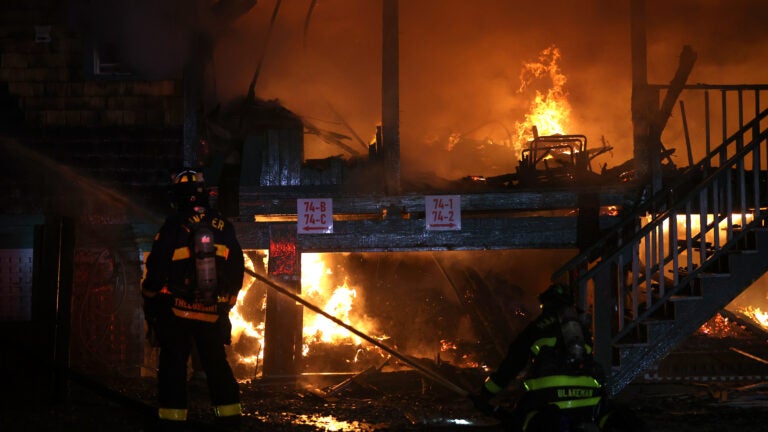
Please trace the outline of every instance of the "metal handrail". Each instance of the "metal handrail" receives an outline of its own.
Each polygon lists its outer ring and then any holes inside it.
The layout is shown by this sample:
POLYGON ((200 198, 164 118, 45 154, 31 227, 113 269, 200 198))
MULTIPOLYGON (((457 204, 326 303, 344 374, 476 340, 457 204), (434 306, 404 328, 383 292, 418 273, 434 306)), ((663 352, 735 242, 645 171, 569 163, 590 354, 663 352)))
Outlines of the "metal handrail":
POLYGON ((572 287, 578 288, 577 297, 581 307, 593 312, 595 345, 598 361, 607 365, 612 363, 612 346, 638 330, 640 324, 662 308, 671 298, 692 285, 694 279, 707 271, 753 227, 764 223, 765 212, 760 209, 761 186, 759 180, 760 167, 766 165, 762 159, 768 152, 768 128, 760 125, 768 116, 767 108, 732 135, 697 164, 688 168, 674 185, 658 193, 635 208, 605 236, 553 273, 552 280, 561 280, 567 274, 572 287), (752 181, 748 188, 745 164, 751 160, 753 174, 752 181), (701 221, 699 229, 692 229, 694 215, 701 221), (678 232, 678 216, 683 218, 684 232, 678 232), (721 242, 719 226, 725 224, 725 239, 721 242), (595 292, 588 305, 590 283, 595 292), (642 226, 640 222, 643 217, 652 219, 642 226), (667 281, 666 270, 671 274, 671 280, 667 281), (738 227, 733 220, 740 215, 738 227), (606 286, 600 282, 613 280, 606 286), (626 316, 628 306, 632 317, 626 316), (603 292, 615 288, 615 292, 603 292), (748 216, 753 219, 746 224, 748 216))
MULTIPOLYGON (((700 161, 686 170, 673 186, 659 192, 633 209, 627 214, 612 228, 611 232, 601 238, 582 252, 567 262, 552 274, 552 280, 557 281, 568 272, 582 268, 584 264, 603 256, 600 252, 605 250, 611 240, 617 239, 624 230, 635 225, 638 219, 648 213, 654 213, 656 209, 663 208, 674 197, 675 191, 685 187, 692 177, 705 171, 705 167, 712 166, 710 161, 721 158, 726 153, 727 145, 743 141, 739 140, 744 134, 759 126, 760 121, 768 118, 768 108, 757 117, 745 125, 732 135, 722 144, 712 151, 700 161)), ((739 154, 749 153, 742 150, 739 154)), ((613 255, 619 252, 618 248, 613 255)))

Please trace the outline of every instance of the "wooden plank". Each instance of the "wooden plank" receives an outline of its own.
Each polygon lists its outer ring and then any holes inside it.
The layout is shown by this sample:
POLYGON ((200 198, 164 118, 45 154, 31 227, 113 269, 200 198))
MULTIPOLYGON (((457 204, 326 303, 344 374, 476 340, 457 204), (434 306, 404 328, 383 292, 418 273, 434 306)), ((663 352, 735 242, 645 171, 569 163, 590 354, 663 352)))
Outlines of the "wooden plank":
MULTIPOLYGON (((577 222, 575 216, 553 217, 483 218, 462 220, 462 229, 458 231, 427 231, 424 219, 395 219, 340 221, 334 223, 334 232, 330 234, 314 234, 298 235, 298 249, 304 252, 402 251, 447 250, 557 249, 576 248, 576 236, 577 222)), ((235 222, 238 237, 244 249, 267 249, 269 244, 269 226, 275 224, 297 225, 293 223, 259 223, 235 222)), ((601 217, 601 228, 606 228, 615 222, 615 218, 601 217)))
MULTIPOLYGON (((390 196, 386 195, 362 195, 346 194, 340 195, 329 189, 315 188, 268 190, 256 188, 241 188, 240 197, 240 219, 244 221, 254 220, 254 215, 296 215, 296 198, 328 197, 333 199, 335 214, 381 214, 384 209, 388 209, 388 213, 419 213, 425 210, 425 196, 430 194, 414 194, 390 196)), ((567 190, 491 192, 487 193, 461 194, 462 212, 503 211, 534 211, 578 208, 578 194, 593 191, 589 189, 571 189, 567 190)), ((630 206, 635 195, 634 189, 612 188, 598 190, 600 205, 630 206)))

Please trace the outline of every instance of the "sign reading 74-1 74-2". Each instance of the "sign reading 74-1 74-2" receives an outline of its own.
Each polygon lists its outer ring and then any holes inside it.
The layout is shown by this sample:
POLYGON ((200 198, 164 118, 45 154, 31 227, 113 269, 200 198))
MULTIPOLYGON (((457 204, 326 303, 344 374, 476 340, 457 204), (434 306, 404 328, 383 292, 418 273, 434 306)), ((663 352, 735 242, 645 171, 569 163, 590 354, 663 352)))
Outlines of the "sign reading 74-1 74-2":
POLYGON ((439 196, 425 196, 426 226, 427 230, 461 230, 461 204, 459 195, 441 195, 439 196))
POLYGON ((299 234, 311 234, 316 233, 327 234, 333 232, 333 216, 332 199, 328 198, 316 198, 314 199, 297 199, 297 230, 299 234))

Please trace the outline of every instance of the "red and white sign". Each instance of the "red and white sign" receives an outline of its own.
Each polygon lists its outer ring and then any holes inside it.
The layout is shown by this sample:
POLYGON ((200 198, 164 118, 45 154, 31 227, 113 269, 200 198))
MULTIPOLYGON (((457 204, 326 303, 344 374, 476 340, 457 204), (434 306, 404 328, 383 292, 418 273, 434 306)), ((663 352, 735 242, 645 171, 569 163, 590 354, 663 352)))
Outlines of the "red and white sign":
POLYGON ((333 232, 333 216, 332 199, 328 198, 321 198, 319 199, 297 199, 297 229, 299 234, 328 234, 333 232))
POLYGON ((437 231, 454 230, 461 230, 461 204, 459 195, 442 195, 438 196, 425 196, 426 226, 427 230, 437 231))

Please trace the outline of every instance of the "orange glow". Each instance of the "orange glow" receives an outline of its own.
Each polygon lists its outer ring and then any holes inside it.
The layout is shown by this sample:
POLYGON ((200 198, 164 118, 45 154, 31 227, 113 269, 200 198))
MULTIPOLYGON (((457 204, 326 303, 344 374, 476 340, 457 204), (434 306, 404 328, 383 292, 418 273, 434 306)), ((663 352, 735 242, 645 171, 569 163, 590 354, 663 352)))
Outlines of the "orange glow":
POLYGON ((700 327, 698 332, 708 336, 722 338, 730 336, 736 330, 733 323, 726 317, 720 314, 715 315, 715 316, 700 327))
POLYGON ((541 136, 548 135, 565 134, 570 126, 570 119, 571 107, 567 99, 567 93, 564 88, 567 79, 561 71, 558 63, 561 57, 559 49, 555 46, 551 46, 540 53, 538 61, 525 64, 521 73, 521 85, 518 92, 522 92, 532 85, 533 81, 548 76, 551 81, 551 87, 543 93, 537 89, 529 112, 525 116, 525 121, 515 123, 517 142, 516 146, 518 151, 525 147, 528 142, 534 138, 531 131, 535 125, 541 136))
MULTIPOLYGON (((320 254, 302 254, 302 289, 304 298, 323 309, 328 314, 350 325, 364 333, 369 334, 376 329, 371 320, 364 317, 357 317, 352 312, 359 300, 357 288, 348 286, 347 277, 339 278, 344 281, 340 286, 333 281, 338 280, 331 269, 327 267, 320 254)), ((303 335, 304 333, 305 355, 311 342, 342 343, 349 343, 360 344, 362 339, 347 330, 324 317, 305 309, 303 335)))
MULTIPOLYGON (((256 339, 259 351, 237 356, 236 362, 251 365, 258 365, 263 357, 264 322, 253 323, 244 319, 241 311, 245 309, 244 300, 250 286, 252 285, 254 278, 246 273, 244 277, 243 289, 238 293, 237 302, 230 312, 230 320, 232 324, 232 345, 235 345, 243 335, 256 339)), ((254 264, 248 255, 244 254, 245 265, 249 270, 254 271, 254 264)), ((260 305, 261 311, 266 310, 266 303, 260 305)), ((266 255, 264 259, 264 264, 266 264, 266 255)), ((253 305, 248 306, 253 308, 253 305)))
MULTIPOLYGON (((353 312, 360 308, 357 288, 349 286, 346 277, 342 274, 340 280, 344 281, 341 285, 335 284, 336 277, 323 260, 322 254, 302 254, 302 295, 304 299, 321 308, 330 315, 366 334, 377 331, 375 323, 371 318, 353 312)), ((237 303, 230 312, 230 319, 232 323, 232 347, 245 335, 255 341, 248 345, 258 347, 257 351, 245 353, 235 353, 234 360, 238 363, 258 366, 263 358, 265 322, 250 322, 243 318, 241 311, 258 307, 262 313, 266 310, 266 296, 262 300, 262 305, 245 305, 244 300, 255 279, 246 273, 243 286, 238 295, 237 303)), ((303 356, 309 354, 313 343, 323 343, 340 344, 344 343, 361 344, 362 339, 356 335, 326 318, 306 308, 303 317, 303 356)), ((247 269, 254 270, 254 263, 244 254, 247 269)), ((264 267, 268 261, 268 254, 264 251, 264 267)))
MULTIPOLYGON (((753 215, 748 213, 742 221, 742 214, 733 214, 728 218, 723 218, 718 224, 717 230, 709 228, 705 235, 705 242, 714 245, 715 233, 717 233, 719 245, 723 245, 727 240, 728 219, 730 219, 731 227, 736 228, 751 223, 753 219, 753 215)), ((684 215, 677 215, 676 219, 677 241, 685 241, 687 234, 688 218, 684 215)), ((690 214, 690 231, 692 239, 698 235, 702 228, 700 214, 690 214)), ((669 233, 669 225, 670 219, 663 220, 662 230, 664 237, 668 239, 669 233)), ((640 255, 642 261, 645 248, 646 247, 645 240, 640 242, 640 255)), ((706 214, 706 225, 714 223, 714 215, 706 214)), ((694 264, 698 264, 700 259, 700 254, 696 253, 691 257, 694 264)), ((687 251, 683 250, 680 255, 681 262, 687 261, 687 251)), ((649 215, 640 220, 644 224, 648 224, 653 217, 649 215)))
POLYGON ((741 312, 753 320, 764 328, 768 329, 768 311, 764 312, 758 307, 749 306, 740 310, 741 312))
POLYGON ((443 352, 450 351, 454 351, 458 348, 454 342, 446 340, 441 340, 440 342, 441 346, 440 351, 443 352))

